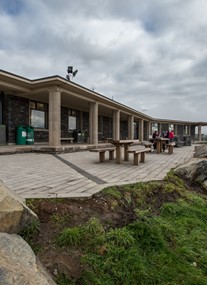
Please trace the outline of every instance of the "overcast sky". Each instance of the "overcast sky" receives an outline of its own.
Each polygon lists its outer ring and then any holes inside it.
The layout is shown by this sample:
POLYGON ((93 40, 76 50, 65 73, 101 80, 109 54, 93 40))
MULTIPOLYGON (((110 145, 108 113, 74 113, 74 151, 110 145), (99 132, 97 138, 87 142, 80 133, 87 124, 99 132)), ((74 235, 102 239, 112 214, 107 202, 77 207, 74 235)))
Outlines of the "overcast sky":
POLYGON ((66 76, 68 66, 73 66, 74 70, 78 69, 78 73, 72 80, 77 83, 153 117, 171 119, 198 121, 207 121, 207 4, 207 0, 83 0, 0 0, 0 69, 33 79, 55 75, 66 76))

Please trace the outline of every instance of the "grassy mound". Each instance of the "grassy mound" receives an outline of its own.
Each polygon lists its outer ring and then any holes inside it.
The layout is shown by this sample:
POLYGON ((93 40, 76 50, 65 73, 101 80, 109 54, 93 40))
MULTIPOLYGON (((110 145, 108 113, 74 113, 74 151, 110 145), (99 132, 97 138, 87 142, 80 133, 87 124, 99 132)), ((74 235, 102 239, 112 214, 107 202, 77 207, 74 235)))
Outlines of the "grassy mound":
MULTIPOLYGON (((86 206, 87 217, 72 222, 70 213, 70 222, 61 220, 62 225, 50 241, 54 248, 58 251, 62 250, 70 256, 78 253, 79 269, 79 274, 74 275, 60 269, 54 278, 58 284, 63 285, 71 284, 92 285, 163 285, 173 285, 177 284, 190 285, 207 285, 207 201, 205 195, 197 193, 185 186, 182 180, 170 172, 162 182, 139 183, 125 186, 108 188, 98 194, 90 200, 91 212, 86 206), (94 203, 99 206, 94 209, 94 203)), ((40 213, 40 206, 42 201, 28 201, 36 211, 40 213)), ((38 242, 37 236, 30 241, 35 248, 38 242)), ((56 209, 63 201, 54 201, 56 209)), ((54 223, 54 213, 50 213, 50 221, 54 223)), ((60 225, 60 215, 56 222, 60 225)), ((80 207, 84 208, 84 200, 80 207)))

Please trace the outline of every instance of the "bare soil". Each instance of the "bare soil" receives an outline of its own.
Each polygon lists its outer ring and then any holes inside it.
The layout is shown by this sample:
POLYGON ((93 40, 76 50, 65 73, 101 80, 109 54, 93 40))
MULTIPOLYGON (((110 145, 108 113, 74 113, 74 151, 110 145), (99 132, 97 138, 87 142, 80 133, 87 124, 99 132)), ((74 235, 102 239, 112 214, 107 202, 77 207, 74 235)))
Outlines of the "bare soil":
MULTIPOLYGON (((57 275, 62 274, 71 278, 77 279, 80 275, 82 270, 82 266, 80 262, 80 258, 82 255, 81 249, 74 251, 58 247, 55 241, 57 237, 65 227, 81 226, 93 217, 99 219, 106 229, 109 228, 121 227, 134 221, 137 217, 134 212, 135 204, 131 198, 131 203, 128 202, 127 192, 124 192, 121 199, 117 199, 105 194, 104 192, 101 192, 88 199, 43 199, 33 200, 27 205, 38 215, 40 222, 40 233, 34 237, 31 242, 33 249, 37 252, 37 256, 40 260, 47 271, 51 274, 54 279, 57 275)), ((163 193, 159 189, 154 189, 154 193, 146 198, 146 203, 153 207, 152 211, 157 215, 161 206, 164 202, 174 202, 178 197, 178 193, 163 193)), ((121 186, 118 188, 121 194, 122 192, 121 186)))

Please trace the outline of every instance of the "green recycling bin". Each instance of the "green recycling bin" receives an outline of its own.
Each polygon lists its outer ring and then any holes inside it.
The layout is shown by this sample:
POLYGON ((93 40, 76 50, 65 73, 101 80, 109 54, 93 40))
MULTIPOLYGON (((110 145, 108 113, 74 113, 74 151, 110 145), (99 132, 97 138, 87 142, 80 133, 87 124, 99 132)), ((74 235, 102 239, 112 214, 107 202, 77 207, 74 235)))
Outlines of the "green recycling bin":
POLYGON ((22 125, 21 125, 17 127, 16 132, 16 144, 19 145, 26 145, 26 138, 27 134, 26 131, 26 127, 22 125))
POLYGON ((26 129, 26 134, 27 132, 26 139, 26 144, 34 144, 34 128, 31 126, 27 126, 26 129))

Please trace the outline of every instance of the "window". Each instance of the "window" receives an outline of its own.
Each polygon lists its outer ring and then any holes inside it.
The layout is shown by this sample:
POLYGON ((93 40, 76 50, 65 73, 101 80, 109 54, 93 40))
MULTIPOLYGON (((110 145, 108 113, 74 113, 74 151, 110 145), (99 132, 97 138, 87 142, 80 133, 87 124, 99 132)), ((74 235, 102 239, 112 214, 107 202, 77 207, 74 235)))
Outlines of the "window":
POLYGON ((152 123, 152 132, 157 131, 158 131, 158 123, 152 123))
POLYGON ((185 125, 184 128, 184 135, 189 135, 189 125, 185 125))
POLYGON ((169 131, 173 130, 173 124, 169 124, 169 131))
POLYGON ((30 101, 30 124, 35 128, 47 128, 48 108, 48 106, 47 104, 38 102, 30 101))
POLYGON ((77 115, 77 111, 73 110, 68 110, 68 130, 74 130, 78 127, 76 125, 77 121, 77 117, 76 119, 77 115))

